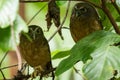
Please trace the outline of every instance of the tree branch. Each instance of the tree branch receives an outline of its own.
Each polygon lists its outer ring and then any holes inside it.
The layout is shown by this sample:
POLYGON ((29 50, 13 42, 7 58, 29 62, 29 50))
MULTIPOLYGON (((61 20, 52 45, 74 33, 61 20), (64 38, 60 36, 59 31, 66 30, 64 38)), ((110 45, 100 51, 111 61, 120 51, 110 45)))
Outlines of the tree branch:
POLYGON ((81 76, 83 80, 88 80, 80 73, 79 72, 75 67, 73 67, 74 71, 81 76))
POLYGON ((77 1, 82 1, 87 2, 91 4, 96 7, 101 9, 101 6, 99 5, 97 5, 89 0, 74 0, 77 1))
MULTIPOLYGON (((25 0, 21 0, 18 2, 25 3, 29 3, 42 2, 48 2, 50 0, 35 0, 31 1, 25 0)), ((93 3, 89 0, 67 0, 70 1, 84 1, 89 3, 98 8, 101 8, 101 6, 97 5, 94 3, 93 3)), ((63 1, 65 0, 60 0, 63 1)))
POLYGON ((6 80, 6 79, 2 70, 0 68, 0 71, 4 79, 5 80, 6 80))
POLYGON ((27 23, 28 26, 34 18, 46 7, 48 3, 46 4, 34 15, 27 23))
POLYGON ((2 63, 7 55, 8 53, 7 51, 0 62, 0 68, 2 64, 2 63))
POLYGON ((104 12, 108 17, 115 30, 117 34, 120 34, 120 30, 115 21, 113 17, 110 12, 106 6, 105 2, 106 4, 106 0, 101 0, 102 4, 102 8, 104 12))
POLYGON ((19 65, 17 64, 9 66, 1 68, 0 69, 1 70, 2 70, 13 67, 17 67, 19 65))
POLYGON ((119 14, 120 14, 120 10, 117 4, 116 5, 116 1, 111 0, 111 2, 119 14))
POLYGON ((48 2, 50 0, 29 0, 31 1, 27 0, 19 0, 19 2, 24 3, 29 3, 42 2, 48 2))

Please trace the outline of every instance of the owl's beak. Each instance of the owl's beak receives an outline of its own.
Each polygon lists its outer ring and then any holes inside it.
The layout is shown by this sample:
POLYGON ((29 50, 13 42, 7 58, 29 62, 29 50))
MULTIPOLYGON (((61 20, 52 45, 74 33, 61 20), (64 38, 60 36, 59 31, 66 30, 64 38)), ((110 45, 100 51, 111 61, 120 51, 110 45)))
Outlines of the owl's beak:
POLYGON ((35 40, 36 36, 35 38, 35 33, 33 33, 33 40, 35 40))
POLYGON ((76 17, 78 17, 82 14, 81 13, 80 11, 76 11, 76 17))

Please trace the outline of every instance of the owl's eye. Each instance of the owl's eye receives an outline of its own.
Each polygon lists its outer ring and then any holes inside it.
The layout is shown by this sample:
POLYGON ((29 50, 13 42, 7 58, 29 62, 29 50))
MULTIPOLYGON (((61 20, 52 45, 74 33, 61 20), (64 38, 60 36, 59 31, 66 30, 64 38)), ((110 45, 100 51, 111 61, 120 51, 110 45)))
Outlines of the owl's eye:
POLYGON ((32 33, 33 32, 32 28, 29 28, 29 33, 32 33))
POLYGON ((41 30, 39 29, 37 29, 36 32, 37 34, 41 34, 41 30))
POLYGON ((81 13, 86 13, 87 11, 87 9, 83 7, 83 8, 80 9, 81 13))
POLYGON ((38 28, 36 28, 35 31, 36 34, 43 34, 42 29, 38 28))

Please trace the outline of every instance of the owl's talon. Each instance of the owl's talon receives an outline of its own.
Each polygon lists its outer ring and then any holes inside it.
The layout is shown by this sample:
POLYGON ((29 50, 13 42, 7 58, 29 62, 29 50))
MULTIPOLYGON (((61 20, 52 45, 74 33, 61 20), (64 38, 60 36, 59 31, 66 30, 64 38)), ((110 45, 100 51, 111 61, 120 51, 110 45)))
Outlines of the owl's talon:
POLYGON ((44 72, 44 70, 41 66, 37 66, 33 68, 36 69, 34 71, 31 75, 31 78, 35 78, 40 75, 41 77, 42 74, 40 73, 44 72))
POLYGON ((35 78, 40 74, 38 70, 36 70, 31 74, 31 78, 35 78))
POLYGON ((41 72, 39 73, 44 72, 44 68, 43 70, 42 66, 36 66, 34 69, 37 71, 41 72))

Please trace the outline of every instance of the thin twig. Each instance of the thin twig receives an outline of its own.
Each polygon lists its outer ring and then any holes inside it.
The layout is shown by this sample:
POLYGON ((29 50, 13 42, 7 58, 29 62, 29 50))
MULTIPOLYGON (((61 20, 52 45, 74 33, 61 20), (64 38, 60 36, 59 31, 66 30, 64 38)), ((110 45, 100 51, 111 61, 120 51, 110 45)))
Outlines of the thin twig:
MULTIPOLYGON (((16 65, 11 65, 6 67, 0 68, 0 70, 3 70, 9 68, 18 66, 18 64, 14 64, 16 65)), ((24 64, 26 63, 23 63, 20 65, 24 64)), ((22 69, 22 68, 21 67, 21 69, 22 69)))
MULTIPOLYGON (((2 59, 0 63, 0 67, 1 67, 2 63, 7 55, 9 53, 7 52, 6 52, 2 59)), ((0 71, 4 79, 5 80, 6 80, 6 79, 2 70, 0 69, 0 71)))
POLYGON ((2 64, 2 63, 7 55, 9 53, 7 52, 6 52, 2 59, 0 63, 0 68, 2 64))
POLYGON ((77 74, 78 74, 84 79, 82 80, 86 80, 86 79, 83 75, 79 73, 77 69, 74 67, 73 68, 77 74))
POLYGON ((111 0, 111 2, 119 14, 120 16, 120 10, 117 4, 116 5, 116 1, 111 0))
POLYGON ((0 68, 0 70, 3 70, 9 68, 18 66, 18 64, 14 64, 16 65, 7 66, 7 67, 0 68))
POLYGON ((67 30, 71 29, 67 27, 62 27, 62 29, 69 29, 67 30))
POLYGON ((2 70, 0 68, 0 71, 4 79, 5 80, 6 80, 6 79, 2 70))
POLYGON ((72 1, 69 0, 66 12, 65 16, 62 22, 55 32, 53 34, 48 40, 48 42, 55 36, 57 32, 61 29, 63 25, 66 20, 68 13, 70 5, 70 2, 72 1))
POLYGON ((47 3, 34 15, 27 23, 28 26, 34 18, 46 7, 48 3, 47 3))
POLYGON ((106 6, 106 0, 101 0, 102 4, 102 8, 105 13, 108 17, 115 30, 117 34, 120 34, 120 30, 115 21, 112 15, 111 14, 111 13, 106 6))

